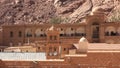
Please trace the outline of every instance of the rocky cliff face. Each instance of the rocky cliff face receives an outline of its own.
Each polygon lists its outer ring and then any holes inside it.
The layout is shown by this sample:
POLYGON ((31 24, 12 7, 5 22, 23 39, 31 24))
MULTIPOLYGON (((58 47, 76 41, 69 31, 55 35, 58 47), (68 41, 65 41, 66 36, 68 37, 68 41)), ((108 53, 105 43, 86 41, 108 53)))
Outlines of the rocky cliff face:
MULTIPOLYGON (((1 24, 6 23, 13 23, 17 24, 26 23, 50 23, 51 21, 51 19, 53 19, 57 17, 57 18, 59 17, 62 21, 60 22, 65 23, 73 23, 80 22, 84 21, 85 17, 86 16, 90 14, 94 11, 95 11, 96 7, 98 9, 102 9, 109 18, 107 19, 113 19, 113 16, 114 18, 116 12, 119 12, 120 0, 0 0, 0 22, 1 24)), ((118 19, 120 18, 119 13, 116 14, 118 19)))

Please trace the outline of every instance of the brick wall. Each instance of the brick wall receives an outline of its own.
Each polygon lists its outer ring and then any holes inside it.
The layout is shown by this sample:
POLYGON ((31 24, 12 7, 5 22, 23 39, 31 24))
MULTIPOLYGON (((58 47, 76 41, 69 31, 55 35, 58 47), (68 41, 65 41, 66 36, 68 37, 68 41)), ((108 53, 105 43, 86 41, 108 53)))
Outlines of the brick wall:
POLYGON ((54 61, 56 60, 50 61, 49 60, 47 61, 3 61, 2 63, 0 63, 0 65, 3 64, 3 62, 5 63, 5 66, 7 66, 7 68, 14 68, 12 67, 19 68, 81 68, 79 67, 85 68, 92 67, 96 68, 100 67, 105 68, 120 68, 120 53, 116 53, 118 52, 114 53, 88 53, 86 57, 76 56, 68 56, 64 58, 66 59, 62 60, 58 60, 54 61))

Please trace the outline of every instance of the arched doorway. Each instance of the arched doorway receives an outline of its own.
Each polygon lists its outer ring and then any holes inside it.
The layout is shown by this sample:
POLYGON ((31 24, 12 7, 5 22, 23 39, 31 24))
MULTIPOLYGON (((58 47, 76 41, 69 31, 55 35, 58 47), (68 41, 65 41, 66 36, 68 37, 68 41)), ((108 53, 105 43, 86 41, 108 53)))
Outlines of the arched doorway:
POLYGON ((92 36, 93 42, 97 42, 95 43, 99 42, 99 24, 95 22, 92 24, 92 36))

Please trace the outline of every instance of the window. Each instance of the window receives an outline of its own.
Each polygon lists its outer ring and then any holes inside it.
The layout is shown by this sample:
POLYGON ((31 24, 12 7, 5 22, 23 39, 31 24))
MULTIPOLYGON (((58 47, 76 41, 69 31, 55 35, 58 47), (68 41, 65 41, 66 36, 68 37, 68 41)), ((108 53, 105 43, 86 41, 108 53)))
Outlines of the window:
POLYGON ((25 30, 25 33, 26 37, 32 37, 32 29, 28 28, 25 30))
POLYGON ((63 31, 62 27, 61 30, 62 31, 63 31))
POLYGON ((99 24, 97 23, 93 23, 92 26, 92 34, 93 32, 92 37, 93 38, 99 38, 99 24))
POLYGON ((43 31, 43 29, 40 30, 43 31))
POLYGON ((40 49, 40 47, 37 48, 40 49))
POLYGON ((35 33, 35 37, 43 37, 44 36, 44 32, 43 29, 37 28, 39 29, 36 29, 35 33))
POLYGON ((71 28, 71 31, 73 31, 73 28, 71 28))
POLYGON ((50 36, 50 40, 57 40, 57 36, 50 36))
POLYGON ((27 33, 29 34, 25 35, 28 37, 32 37, 32 34, 27 33))
POLYGON ((52 51, 52 47, 49 47, 49 51, 52 51))
POLYGON ((54 46, 54 51, 58 51, 57 50, 54 46))
POLYGON ((64 51, 66 51, 66 48, 64 48, 64 51))
POLYGON ((28 52, 28 50, 25 51, 28 52))
POLYGON ((19 37, 22 37, 22 33, 23 32, 19 31, 19 37))
POLYGON ((14 52, 13 50, 12 52, 14 52))
POLYGON ((52 40, 52 36, 50 36, 50 40, 52 40))
POLYGON ((57 38, 58 37, 54 36, 54 40, 57 40, 57 38))
POLYGON ((13 32, 11 30, 10 34, 10 37, 13 37, 13 32))

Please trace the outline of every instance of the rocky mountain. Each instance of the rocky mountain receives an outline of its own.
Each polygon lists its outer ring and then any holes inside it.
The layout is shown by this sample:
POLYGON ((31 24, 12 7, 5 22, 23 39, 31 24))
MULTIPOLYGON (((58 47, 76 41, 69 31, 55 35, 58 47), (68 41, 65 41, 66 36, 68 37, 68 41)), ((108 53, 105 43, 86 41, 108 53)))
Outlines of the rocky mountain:
POLYGON ((31 23, 45 23, 56 22, 56 20, 59 24, 59 22, 64 23, 79 23, 83 21, 87 15, 89 15, 94 11, 98 9, 102 9, 108 17, 109 22, 110 21, 120 21, 120 14, 119 10, 120 6, 120 0, 0 0, 0 24, 8 24, 12 23, 16 24, 31 23))

